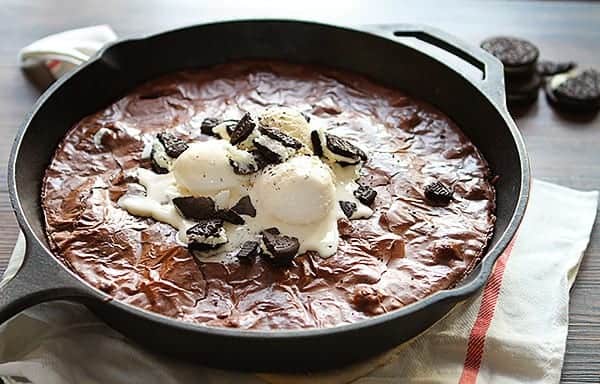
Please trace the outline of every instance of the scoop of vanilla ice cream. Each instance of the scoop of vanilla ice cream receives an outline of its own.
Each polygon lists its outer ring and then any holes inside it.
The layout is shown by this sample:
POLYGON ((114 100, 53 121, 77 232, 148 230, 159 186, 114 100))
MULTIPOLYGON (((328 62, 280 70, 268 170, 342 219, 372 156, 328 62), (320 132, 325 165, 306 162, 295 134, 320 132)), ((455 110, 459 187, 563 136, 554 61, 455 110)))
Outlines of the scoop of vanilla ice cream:
POLYGON ((335 194, 334 177, 329 167, 323 164, 318 158, 310 156, 297 156, 286 162, 264 170, 256 180, 255 187, 259 205, 270 215, 284 223, 295 225, 304 225, 317 222, 326 216, 334 206, 335 202, 335 194))
POLYGON ((228 149, 231 145, 227 142, 223 140, 210 140, 208 141, 189 144, 189 148, 178 157, 173 164, 172 172, 178 185, 185 188, 193 195, 197 196, 206 195, 229 189, 235 188, 239 186, 242 178, 234 173, 228 159, 228 149))
POLYGON ((294 109, 286 107, 269 107, 260 114, 259 119, 260 123, 266 127, 277 128, 287 134, 295 138, 304 144, 307 148, 311 148, 311 140, 310 138, 311 130, 310 126, 303 115, 298 111, 294 109))

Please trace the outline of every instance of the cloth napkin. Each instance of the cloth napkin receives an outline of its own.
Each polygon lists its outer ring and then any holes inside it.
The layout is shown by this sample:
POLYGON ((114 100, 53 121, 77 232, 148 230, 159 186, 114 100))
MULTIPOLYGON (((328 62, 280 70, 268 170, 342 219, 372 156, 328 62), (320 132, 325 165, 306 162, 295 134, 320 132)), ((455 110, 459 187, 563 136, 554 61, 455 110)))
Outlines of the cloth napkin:
MULTIPOLYGON (((25 311, 0 327, 0 376, 20 377, 36 384, 123 383, 168 384, 200 382, 205 383, 277 383, 286 384, 327 383, 336 384, 354 381, 360 384, 422 383, 559 383, 564 354, 568 325, 569 291, 574 281, 595 220, 598 192, 583 192, 535 180, 524 220, 514 241, 499 259, 486 285, 480 294, 456 306, 448 315, 418 337, 369 361, 328 372, 291 375, 245 373, 217 370, 176 361, 144 351, 97 319, 83 306, 66 302, 54 302, 42 304, 25 311)), ((23 256, 23 244, 21 239, 17 244, 10 262, 10 271, 14 271, 23 256)))

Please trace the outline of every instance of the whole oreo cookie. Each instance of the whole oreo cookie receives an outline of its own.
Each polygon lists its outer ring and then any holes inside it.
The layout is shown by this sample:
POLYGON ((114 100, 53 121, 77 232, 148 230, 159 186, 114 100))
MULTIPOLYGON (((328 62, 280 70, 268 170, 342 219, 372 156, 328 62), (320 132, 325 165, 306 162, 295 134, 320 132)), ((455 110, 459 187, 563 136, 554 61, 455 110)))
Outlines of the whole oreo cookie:
POLYGON ((516 74, 516 75, 532 73, 535 68, 535 63, 539 56, 539 50, 535 45, 528 41, 514 37, 502 36, 485 39, 481 44, 481 48, 485 50, 497 58, 503 63, 506 75, 516 74))
POLYGON ((541 77, 534 73, 527 79, 516 81, 507 82, 506 89, 506 99, 509 106, 523 106, 528 105, 536 101, 538 97, 540 87, 542 83, 541 77))
POLYGON ((548 100, 554 105, 565 110, 587 112, 597 111, 600 107, 600 72, 592 69, 581 71, 572 71, 568 73, 556 75, 547 81, 545 89, 548 100))

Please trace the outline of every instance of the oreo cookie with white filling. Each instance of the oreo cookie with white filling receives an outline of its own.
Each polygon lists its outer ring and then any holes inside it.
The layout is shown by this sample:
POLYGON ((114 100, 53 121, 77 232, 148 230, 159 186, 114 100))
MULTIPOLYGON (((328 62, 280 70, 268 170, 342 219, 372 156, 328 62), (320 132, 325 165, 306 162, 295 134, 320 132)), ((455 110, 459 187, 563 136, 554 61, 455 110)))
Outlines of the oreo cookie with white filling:
POLYGON ((202 220, 192 227, 187 230, 186 233, 188 241, 188 249, 196 251, 202 251, 216 248, 224 244, 228 241, 225 230, 223 226, 223 221, 220 219, 212 219, 208 220, 202 220))

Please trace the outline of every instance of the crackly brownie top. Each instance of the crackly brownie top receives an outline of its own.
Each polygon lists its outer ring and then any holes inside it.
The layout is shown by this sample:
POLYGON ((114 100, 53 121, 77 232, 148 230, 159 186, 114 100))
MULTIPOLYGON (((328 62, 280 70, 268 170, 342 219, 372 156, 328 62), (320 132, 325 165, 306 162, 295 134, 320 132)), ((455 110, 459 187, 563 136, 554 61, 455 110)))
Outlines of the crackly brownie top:
POLYGON ((209 68, 171 74, 145 84, 104 109, 79 121, 65 136, 46 171, 42 191, 47 236, 54 252, 73 270, 92 285, 123 302, 186 321, 215 326, 254 329, 287 329, 332 326, 356 321, 397 309, 455 284, 471 270, 482 255, 494 226, 495 193, 486 161, 470 141, 448 117, 427 104, 355 74, 322 67, 266 61, 242 61, 209 68), (309 185, 337 200, 324 185, 333 177, 355 167, 356 179, 346 199, 320 202, 337 213, 335 251, 318 253, 302 236, 289 233, 297 227, 266 228, 237 244, 235 231, 255 222, 268 207, 281 220, 303 226, 311 220, 324 221, 312 207, 313 199, 291 189, 289 203, 273 194, 264 209, 251 190, 261 177, 288 182, 288 173, 308 164, 315 167, 305 176, 316 182, 309 185), (244 151, 228 158, 226 175, 248 181, 249 196, 229 196, 232 203, 223 203, 223 195, 193 193, 198 184, 189 185, 155 208, 173 207, 181 219, 171 219, 123 203, 127 197, 150 197, 161 191, 160 183, 174 173, 174 180, 186 182, 190 172, 179 174, 172 167, 203 170, 206 162, 184 164, 184 158, 205 156, 207 150, 234 148, 244 151), (300 112, 315 134, 272 128, 273 120, 252 117, 254 113, 283 106, 300 112), (305 201, 306 210, 296 209, 299 200, 305 201))

